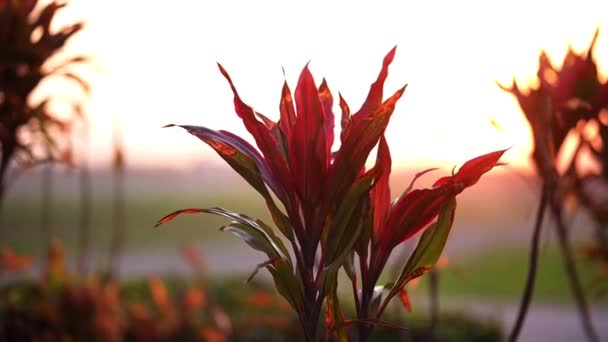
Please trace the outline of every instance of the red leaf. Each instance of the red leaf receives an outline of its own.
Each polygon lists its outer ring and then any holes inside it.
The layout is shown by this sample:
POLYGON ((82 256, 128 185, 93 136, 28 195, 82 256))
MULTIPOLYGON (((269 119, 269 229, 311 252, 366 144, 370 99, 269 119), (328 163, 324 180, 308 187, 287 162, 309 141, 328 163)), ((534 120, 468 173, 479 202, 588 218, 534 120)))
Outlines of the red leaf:
POLYGON ((412 191, 397 201, 390 212, 385 233, 381 240, 388 241, 382 245, 387 253, 398 244, 410 238, 428 225, 439 213, 441 205, 446 198, 448 193, 445 188, 441 187, 430 189, 417 189, 412 191))
POLYGON ((269 130, 272 130, 277 125, 275 122, 264 115, 258 112, 255 112, 256 116, 259 117, 269 130))
POLYGON ((347 103, 344 99, 340 93, 339 94, 339 104, 342 111, 341 116, 341 132, 340 136, 341 142, 343 142, 346 129, 350 122, 350 109, 347 103))
POLYGON ((410 312, 412 311, 411 302, 408 294, 404 287, 402 288, 399 293, 399 297, 402 303, 408 312, 410 312))
POLYGON ((327 158, 326 163, 328 168, 331 161, 331 150, 334 140, 334 128, 335 120, 333 112, 333 97, 324 78, 319 88, 319 97, 321 101, 323 108, 325 124, 324 127, 325 131, 326 145, 326 156, 327 158))
POLYGON ((283 86, 282 91, 280 105, 280 115, 279 126, 285 137, 287 141, 290 141, 293 127, 296 121, 296 116, 290 89, 286 81, 283 86))
POLYGON ((394 46, 384 58, 382 68, 378 76, 376 81, 371 85, 370 90, 367 97, 360 110, 354 115, 365 115, 368 113, 373 112, 381 105, 382 101, 383 93, 383 89, 384 83, 388 75, 388 67, 392 62, 394 58, 396 50, 396 46, 394 46))
POLYGON ((234 95, 234 100, 235 110, 238 116, 242 119, 245 126, 254 138, 258 147, 265 157, 271 170, 278 182, 278 186, 276 194, 283 203, 289 203, 292 191, 292 185, 288 169, 286 163, 279 150, 278 143, 272 135, 267 127, 256 119, 254 110, 242 101, 229 75, 223 67, 218 63, 220 71, 228 82, 234 95))
POLYGON ((437 187, 448 184, 454 184, 453 190, 457 195, 466 188, 471 186, 478 182, 482 175, 489 171, 497 165, 499 160, 506 150, 500 150, 483 155, 470 160, 465 163, 454 176, 446 177, 441 178, 434 183, 433 187, 437 187))
POLYGON ((373 189, 371 190, 370 195, 373 207, 373 225, 375 238, 378 239, 382 234, 382 230, 385 226, 386 220, 390 207, 390 197, 389 178, 391 171, 391 157, 389 149, 384 136, 382 136, 379 143, 376 164, 380 174, 373 189))
POLYGON ((364 166, 369 154, 384 132, 398 100, 404 93, 406 87, 403 87, 381 105, 374 113, 370 113, 366 116, 353 116, 344 134, 342 145, 337 152, 329 174, 326 187, 329 193, 328 202, 331 203, 340 198, 357 177, 364 166))
POLYGON ((155 226, 156 227, 157 227, 168 222, 172 220, 179 215, 183 214, 200 213, 204 212, 204 210, 195 208, 187 208, 189 209, 184 209, 173 212, 160 219, 155 226))
POLYGON ((313 77, 307 66, 302 70, 295 92, 297 114, 290 146, 290 156, 293 174, 297 189, 301 199, 305 217, 308 224, 312 219, 313 203, 317 202, 320 196, 321 187, 319 187, 326 174, 328 158, 327 154, 325 124, 325 115, 313 77))

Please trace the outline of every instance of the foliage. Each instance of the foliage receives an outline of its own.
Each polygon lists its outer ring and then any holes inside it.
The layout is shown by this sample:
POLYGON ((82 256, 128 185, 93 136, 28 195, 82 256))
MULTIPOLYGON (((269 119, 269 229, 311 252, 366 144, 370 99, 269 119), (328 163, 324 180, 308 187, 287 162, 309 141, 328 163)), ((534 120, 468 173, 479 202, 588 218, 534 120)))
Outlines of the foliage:
POLYGON ((510 88, 502 87, 516 97, 532 129, 535 146, 533 158, 541 176, 551 182, 556 182, 559 188, 556 201, 564 201, 567 197, 574 198, 591 213, 597 223, 596 238, 589 247, 587 255, 608 265, 608 200, 606 196, 608 192, 608 80, 602 80, 593 52, 599 34, 597 30, 587 50, 579 54, 570 47, 560 67, 556 67, 544 51, 540 54, 538 71, 539 87, 521 90, 514 80, 510 88), (574 135, 578 141, 576 150, 569 151, 566 143, 569 135, 574 135), (559 162, 569 160, 569 167, 558 173, 559 162))
MULTIPOLYGON (((1 260, 4 274, 14 278, 0 286, 0 341, 36 340, 163 341, 300 341, 297 318, 286 301, 274 293, 265 282, 251 282, 248 287, 238 278, 207 279, 204 262, 197 250, 187 246, 182 249, 182 254, 194 272, 195 277, 171 276, 162 278, 133 279, 120 283, 102 280, 94 276, 86 279, 79 278, 66 267, 61 245, 55 242, 41 279, 23 278, 23 272, 30 270, 32 258, 18 255, 6 250, 1 260)), ((473 320, 469 317, 450 314, 442 317, 437 341, 469 340, 474 341, 495 341, 500 339, 500 330, 494 322, 473 320)), ((426 335, 427 325, 425 318, 408 315, 408 334, 417 339, 426 335)), ((371 337, 375 340, 390 341, 402 340, 403 332, 399 330, 380 330, 371 337)), ((393 320, 402 321, 397 315, 393 320)))
POLYGON ((516 339, 524 320, 533 292, 538 261, 539 238, 546 206, 550 209, 555 225, 572 291, 575 296, 585 331, 590 342, 598 340, 592 324, 588 308, 571 250, 568 232, 564 219, 567 200, 574 199, 588 210, 596 220, 596 237, 587 254, 601 261, 608 260, 608 221, 604 218, 608 207, 606 199, 608 192, 608 119, 608 81, 602 81, 592 53, 599 34, 597 30, 587 51, 579 55, 570 47, 560 67, 554 66, 544 51, 540 55, 538 73, 539 86, 522 91, 514 80, 510 87, 499 86, 516 97, 532 131, 534 143, 532 158, 538 173, 543 181, 543 186, 532 243, 529 272, 520 311, 511 338, 516 339), (573 138, 578 146, 573 150, 569 149, 569 143, 573 138), (588 160, 592 160, 594 167, 588 167, 588 160))
POLYGON ((60 79, 75 84, 78 89, 88 94, 89 86, 74 70, 73 66, 89 61, 85 56, 66 56, 63 49, 68 42, 84 26, 81 22, 70 24, 56 30, 52 25, 56 14, 67 4, 54 0, 42 5, 36 0, 0 0, 0 79, 0 142, 2 146, 2 157, 0 167, 0 178, 4 185, 6 169, 13 158, 25 166, 51 159, 56 159, 71 162, 71 153, 69 139, 69 132, 74 120, 82 115, 81 105, 78 100, 60 97, 52 94, 36 102, 32 95, 44 81, 51 79, 60 79))
MULTIPOLYGON (((475 183, 486 172, 493 168, 504 151, 499 151, 470 160, 455 175, 439 179, 431 189, 408 190, 391 205, 388 184, 391 162, 387 144, 383 136, 397 102, 405 91, 405 85, 383 102, 383 87, 395 52, 393 48, 385 57, 379 74, 361 108, 352 115, 346 101, 340 96, 341 118, 340 148, 333 152, 334 128, 333 97, 325 80, 317 87, 307 65, 302 70, 293 97, 286 82, 282 89, 279 121, 275 122, 243 102, 226 70, 220 64, 219 68, 233 91, 236 112, 255 141, 258 149, 231 132, 195 126, 180 126, 211 147, 264 198, 278 232, 261 220, 220 208, 193 208, 176 211, 162 218, 157 225, 163 224, 183 213, 208 213, 225 217, 232 221, 220 230, 231 232, 240 237, 251 247, 266 254, 268 259, 255 269, 266 268, 271 273, 277 290, 297 313, 308 341, 317 340, 321 307, 326 303, 325 321, 330 331, 336 331, 342 339, 345 335, 343 327, 351 324, 393 326, 378 320, 383 308, 372 316, 371 297, 375 292, 375 284, 393 248, 422 230, 437 219, 424 234, 418 247, 400 276, 393 284, 383 306, 399 292, 408 281, 425 273, 438 260, 453 221, 456 195, 475 183), (352 261, 355 253, 360 257, 363 284, 357 320, 345 320, 336 295, 338 273, 342 266, 355 284, 355 296, 359 296, 355 271, 352 261), (375 166, 366 171, 365 164, 371 151, 379 143, 375 166), (277 232, 288 241, 291 253, 277 232)), ((368 332, 363 332, 361 338, 365 339, 368 332)))

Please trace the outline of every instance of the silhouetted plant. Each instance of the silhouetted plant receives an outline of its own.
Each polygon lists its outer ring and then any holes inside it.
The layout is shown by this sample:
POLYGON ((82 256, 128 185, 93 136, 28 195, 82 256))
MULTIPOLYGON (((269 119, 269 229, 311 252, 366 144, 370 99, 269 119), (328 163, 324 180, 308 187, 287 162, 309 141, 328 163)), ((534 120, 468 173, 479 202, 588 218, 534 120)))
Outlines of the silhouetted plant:
POLYGON ((532 158, 538 174, 543 182, 541 197, 533 234, 530 258, 530 267, 519 315, 510 337, 511 342, 516 340, 524 321, 528 306, 531 300, 535 281, 541 228, 544 214, 547 207, 555 221, 555 226, 571 287, 577 303, 587 337, 592 341, 597 341, 598 337, 592 325, 586 300, 573 258, 568 231, 564 218, 564 204, 566 197, 572 194, 592 213, 598 222, 596 242, 606 247, 606 223, 600 218, 608 206, 603 199, 607 193, 608 169, 608 153, 605 147, 608 136, 608 122, 605 117, 608 106, 608 82, 602 82, 593 55, 593 49, 599 33, 599 29, 595 34, 588 50, 579 55, 570 47, 560 68, 554 66, 545 52, 540 55, 538 72, 539 86, 522 91, 514 80, 510 87, 499 86, 515 96, 528 121, 533 133, 534 147, 532 158), (599 165, 599 174, 577 166, 583 156, 586 149, 599 165), (572 132, 579 141, 578 147, 571 154, 565 153, 567 138, 572 132), (559 160, 569 161, 569 165, 562 171, 558 171, 559 160), (596 133, 589 137, 588 128, 593 125, 597 126, 596 133), (591 192, 588 186, 592 182, 597 184, 591 192))
POLYGON ((0 80, 0 140, 2 151, 0 162, 0 200, 2 200, 6 185, 6 172, 12 159, 27 167, 45 161, 70 159, 69 132, 74 118, 83 115, 79 100, 68 99, 51 94, 34 104, 31 96, 43 80, 54 78, 61 78, 75 83, 77 87, 85 92, 89 91, 88 84, 74 72, 72 66, 89 61, 85 56, 59 56, 69 39, 84 27, 82 23, 75 23, 56 29, 51 29, 52 22, 59 10, 65 6, 65 2, 53 1, 43 4, 35 0, 0 0, 0 80), (68 105, 68 111, 60 111, 56 105, 58 101, 68 105))
POLYGON ((220 208, 178 210, 162 218, 157 225, 163 224, 183 213, 208 213, 227 217, 233 221, 221 229, 235 233, 253 248, 265 253, 269 259, 255 268, 267 268, 273 277, 276 289, 297 313, 307 341, 317 340, 322 306, 326 302, 326 322, 329 332, 337 332, 341 339, 345 338, 343 327, 355 322, 362 327, 360 335, 365 340, 373 325, 394 326, 378 319, 387 304, 408 281, 423 274, 435 263, 445 243, 453 219, 456 195, 475 182, 495 165, 504 151, 496 152, 468 161, 455 176, 440 178, 432 189, 408 190, 391 205, 387 182, 391 164, 388 146, 383 135, 398 100, 406 90, 404 86, 383 102, 383 86, 395 53, 393 48, 385 58, 380 72, 360 110, 351 116, 348 106, 340 95, 341 119, 341 145, 337 151, 330 151, 334 141, 333 97, 325 80, 317 87, 307 65, 302 71, 295 90, 295 106, 289 87, 284 83, 280 104, 280 118, 277 123, 257 112, 242 101, 226 71, 219 65, 220 71, 228 81, 233 92, 236 112, 254 138, 260 151, 241 138, 227 131, 215 131, 204 127, 180 126, 210 146, 264 198, 278 231, 288 240, 295 262, 286 246, 269 225, 257 219, 220 208), (389 294, 378 311, 373 311, 372 304, 376 283, 393 248, 431 224, 438 217, 437 221, 424 233, 418 246, 399 277, 390 288, 389 294), (357 319, 344 320, 336 294, 338 272, 343 266, 357 287, 353 261, 356 252, 361 260, 362 291, 354 296, 359 298, 357 319), (371 151, 380 142, 375 166, 366 171, 365 164, 371 151), (276 196, 284 211, 277 204, 271 192, 276 196))

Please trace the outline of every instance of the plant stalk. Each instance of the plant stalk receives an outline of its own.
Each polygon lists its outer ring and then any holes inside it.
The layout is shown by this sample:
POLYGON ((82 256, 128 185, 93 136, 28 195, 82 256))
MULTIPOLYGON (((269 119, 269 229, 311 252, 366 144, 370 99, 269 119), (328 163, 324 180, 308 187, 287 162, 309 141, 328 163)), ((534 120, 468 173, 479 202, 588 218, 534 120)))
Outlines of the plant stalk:
POLYGON ((110 277, 113 279, 119 279, 119 271, 123 248, 125 243, 126 227, 124 188, 124 169, 121 167, 117 167, 114 172, 113 183, 114 206, 113 211, 113 230, 110 251, 110 277))
POLYGON ((536 215, 530 250, 528 271, 524 290, 515 324, 512 329, 508 338, 508 342, 513 342, 517 341, 527 314, 532 299, 535 286, 538 265, 540 241, 541 234, 544 216, 548 201, 549 193, 548 195, 549 189, 543 185, 543 188, 536 215))
POLYGON ((51 248, 52 232, 52 212, 53 190, 53 165, 50 164, 45 166, 42 171, 41 190, 41 227, 40 225, 41 233, 42 251, 47 251, 51 248))
POLYGON ((588 340, 592 342, 599 342, 598 336, 594 328, 589 310, 589 308, 577 270, 572 253, 568 232, 563 220, 561 207, 556 203, 551 203, 551 210, 556 222, 556 229, 559 243, 562 253, 565 268, 572 292, 576 302, 584 332, 588 340))
POLYGON ((86 276, 88 272, 88 266, 90 250, 91 215, 91 202, 92 204, 91 183, 89 169, 87 164, 83 163, 80 172, 80 198, 79 247, 78 270, 81 275, 86 276))

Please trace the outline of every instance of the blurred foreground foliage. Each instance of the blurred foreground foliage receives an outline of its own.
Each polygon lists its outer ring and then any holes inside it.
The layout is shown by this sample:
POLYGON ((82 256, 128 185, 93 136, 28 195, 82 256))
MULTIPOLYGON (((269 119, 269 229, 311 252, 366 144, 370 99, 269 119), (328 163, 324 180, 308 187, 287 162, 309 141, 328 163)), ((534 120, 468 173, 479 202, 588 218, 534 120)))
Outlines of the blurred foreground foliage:
MULTIPOLYGON (((32 257, 15 254, 11 249, 4 249, 0 255, 0 275, 11 277, 0 286, 0 340, 5 341, 249 341, 287 341, 304 340, 295 314, 291 311, 288 303, 274 292, 269 284, 262 282, 243 283, 242 278, 206 279, 204 261, 195 249, 186 246, 181 253, 193 269, 193 277, 151 277, 118 283, 101 274, 84 279, 68 270, 62 245, 56 241, 49 250, 46 263, 38 279, 19 275, 33 265, 32 257)), ((501 339, 501 331, 497 323, 476 321, 464 315, 443 315, 435 335, 438 341, 496 341, 501 339)), ((415 341, 423 341, 428 339, 428 318, 409 314, 406 323, 390 312, 390 321, 399 321, 409 330, 377 329, 372 336, 372 341, 401 340, 407 337, 415 341)))

